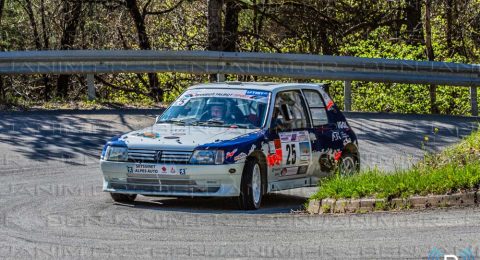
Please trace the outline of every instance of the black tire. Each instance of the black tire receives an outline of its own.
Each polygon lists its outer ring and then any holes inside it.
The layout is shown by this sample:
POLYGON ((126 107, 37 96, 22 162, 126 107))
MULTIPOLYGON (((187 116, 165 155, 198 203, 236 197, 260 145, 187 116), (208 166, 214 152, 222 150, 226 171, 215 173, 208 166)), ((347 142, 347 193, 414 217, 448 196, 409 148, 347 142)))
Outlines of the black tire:
POLYGON ((115 202, 127 203, 132 202, 136 199, 137 195, 138 194, 128 194, 114 193, 110 193, 110 194, 112 198, 115 202))
MULTIPOLYGON (((241 181, 240 193, 239 198, 239 208, 243 210, 255 210, 260 208, 263 196, 265 192, 266 182, 266 177, 265 170, 256 158, 249 158, 246 162, 243 171, 241 181), (256 165, 260 172, 260 192, 256 189, 256 193, 254 191, 254 188, 252 183, 254 172, 256 165), (257 199, 254 198, 256 194, 257 199)), ((258 184, 255 186, 258 187, 258 184)))
POLYGON ((357 156, 349 152, 344 152, 341 157, 340 161, 339 162, 339 172, 341 176, 350 176, 359 172, 360 168, 360 166, 359 161, 357 156))

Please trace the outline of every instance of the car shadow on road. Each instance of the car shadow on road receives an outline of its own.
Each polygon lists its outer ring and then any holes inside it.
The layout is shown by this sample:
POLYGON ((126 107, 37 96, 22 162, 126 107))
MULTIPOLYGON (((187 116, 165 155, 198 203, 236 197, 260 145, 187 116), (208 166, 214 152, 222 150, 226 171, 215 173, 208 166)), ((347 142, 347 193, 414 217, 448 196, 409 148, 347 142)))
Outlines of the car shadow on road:
POLYGON ((266 214, 289 213, 295 211, 302 210, 304 204, 308 198, 301 196, 275 193, 273 194, 269 194, 263 197, 262 206, 259 210, 239 210, 238 203, 236 198, 174 198, 138 197, 134 203, 128 204, 116 204, 118 205, 150 210, 183 212, 187 213, 208 214, 266 214))

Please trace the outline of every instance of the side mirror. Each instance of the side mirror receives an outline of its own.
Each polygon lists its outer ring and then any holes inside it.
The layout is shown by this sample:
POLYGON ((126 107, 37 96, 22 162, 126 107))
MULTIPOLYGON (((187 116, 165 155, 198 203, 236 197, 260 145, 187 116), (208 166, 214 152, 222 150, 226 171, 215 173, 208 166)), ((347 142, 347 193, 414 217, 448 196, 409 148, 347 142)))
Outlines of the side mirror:
POLYGON ((158 123, 159 119, 160 121, 160 116, 156 116, 155 123, 155 124, 158 123))

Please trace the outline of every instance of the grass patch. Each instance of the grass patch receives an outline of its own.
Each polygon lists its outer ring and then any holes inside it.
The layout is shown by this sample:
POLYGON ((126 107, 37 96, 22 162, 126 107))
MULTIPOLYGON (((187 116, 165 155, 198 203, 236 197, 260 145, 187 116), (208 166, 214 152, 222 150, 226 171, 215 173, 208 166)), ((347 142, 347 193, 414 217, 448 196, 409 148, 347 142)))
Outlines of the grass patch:
POLYGON ((404 198, 413 195, 445 194, 478 188, 480 183, 480 132, 476 131, 462 140, 459 144, 449 147, 440 153, 427 155, 423 160, 410 169, 397 171, 393 173, 384 172, 376 169, 364 171, 356 175, 345 177, 339 176, 338 174, 320 181, 318 192, 312 196, 312 199, 337 198, 384 198, 388 199, 395 198, 404 198))

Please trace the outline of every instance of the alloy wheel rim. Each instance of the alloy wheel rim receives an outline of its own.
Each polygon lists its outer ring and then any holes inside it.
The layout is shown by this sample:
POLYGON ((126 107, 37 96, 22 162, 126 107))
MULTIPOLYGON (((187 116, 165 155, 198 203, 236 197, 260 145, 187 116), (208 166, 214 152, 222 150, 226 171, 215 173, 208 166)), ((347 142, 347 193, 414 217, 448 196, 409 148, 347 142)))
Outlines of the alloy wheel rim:
POLYGON ((342 175, 347 176, 352 174, 355 170, 355 163, 353 158, 349 157, 346 157, 342 159, 342 167, 341 171, 342 175))

